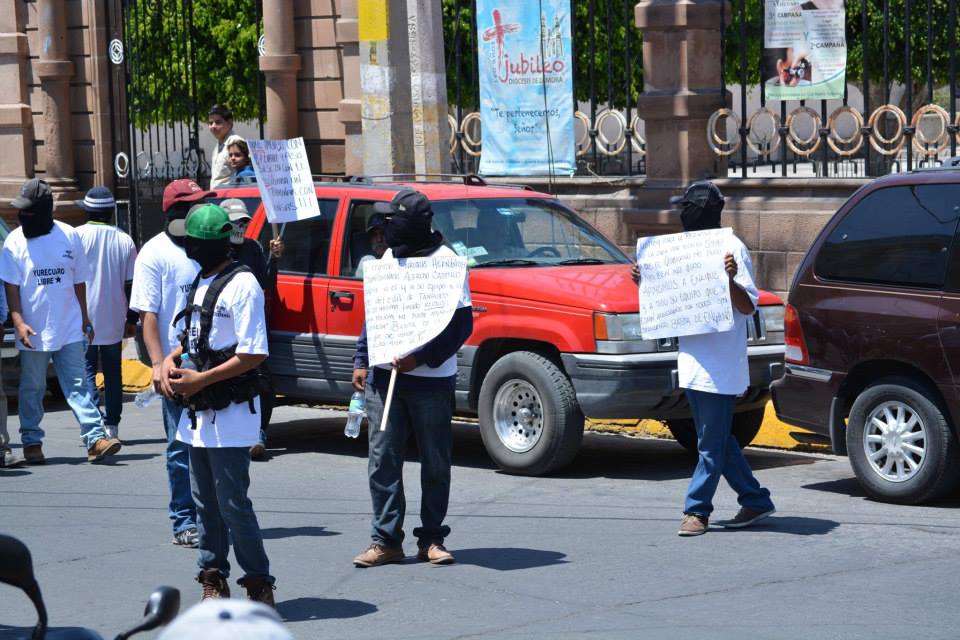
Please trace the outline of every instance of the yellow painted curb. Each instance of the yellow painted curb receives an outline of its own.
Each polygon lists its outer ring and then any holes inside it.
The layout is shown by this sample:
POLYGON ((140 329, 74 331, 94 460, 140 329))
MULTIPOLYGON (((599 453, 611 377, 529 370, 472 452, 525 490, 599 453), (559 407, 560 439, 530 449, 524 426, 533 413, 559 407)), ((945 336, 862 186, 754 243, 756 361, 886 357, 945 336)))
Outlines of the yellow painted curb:
MULTIPOLYGON (((145 389, 151 385, 152 381, 152 369, 138 360, 126 359, 122 361, 122 381, 123 391, 127 393, 137 393, 145 389)), ((98 373, 96 379, 96 383, 99 389, 103 387, 103 373, 98 373)))

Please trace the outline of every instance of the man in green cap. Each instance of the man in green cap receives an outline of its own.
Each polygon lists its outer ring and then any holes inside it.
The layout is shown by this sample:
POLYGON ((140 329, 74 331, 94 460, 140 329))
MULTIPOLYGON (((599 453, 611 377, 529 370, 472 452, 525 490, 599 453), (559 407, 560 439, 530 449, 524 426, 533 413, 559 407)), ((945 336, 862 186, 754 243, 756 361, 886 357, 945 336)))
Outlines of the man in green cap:
POLYGON ((230 235, 233 227, 224 208, 211 204, 196 206, 186 217, 186 255, 201 266, 187 296, 187 306, 174 320, 175 327, 182 328, 181 344, 164 359, 162 373, 174 395, 185 405, 177 430, 177 439, 189 446, 191 488, 197 511, 200 581, 203 587, 202 599, 229 597, 229 546, 232 539, 236 558, 246 575, 237 582, 245 588, 249 599, 273 605, 273 583, 258 521, 249 498, 249 448, 259 440, 261 367, 268 354, 263 292, 251 270, 231 259, 230 235))

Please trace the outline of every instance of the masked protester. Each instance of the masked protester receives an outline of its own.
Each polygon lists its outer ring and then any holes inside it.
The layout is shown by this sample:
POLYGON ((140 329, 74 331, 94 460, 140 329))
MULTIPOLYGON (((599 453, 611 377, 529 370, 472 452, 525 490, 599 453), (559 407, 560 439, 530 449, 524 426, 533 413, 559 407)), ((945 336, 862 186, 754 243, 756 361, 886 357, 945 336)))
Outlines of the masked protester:
MULTIPOLYGON (((732 431, 732 419, 737 396, 745 391, 749 384, 747 349, 747 324, 756 307, 759 295, 753 279, 751 258, 741 239, 731 235, 726 246, 717 248, 725 252, 725 264, 734 316, 734 328, 723 332, 680 337, 679 342, 678 367, 679 386, 685 390, 698 437, 698 462, 687 492, 683 516, 678 534, 685 537, 706 533, 713 508, 712 500, 721 477, 725 478, 737 495, 741 508, 734 518, 716 523, 723 527, 740 528, 752 525, 776 512, 768 490, 759 485, 732 431)), ((685 194, 671 199, 672 204, 682 206, 681 219, 685 231, 698 231, 719 228, 724 199, 718 188, 708 180, 691 184, 685 194)))
POLYGON ((152 364, 154 389, 165 396, 162 401, 163 421, 167 439, 166 464, 170 494, 169 515, 174 532, 173 544, 195 549, 197 542, 196 509, 191 495, 189 469, 189 447, 175 438, 183 407, 171 399, 172 395, 168 380, 162 377, 162 365, 167 354, 179 347, 178 332, 173 326, 173 318, 186 304, 186 295, 199 269, 198 264, 189 258, 184 250, 185 218, 191 206, 215 193, 202 190, 193 180, 181 179, 169 183, 163 193, 162 208, 166 216, 165 230, 143 245, 135 265, 130 307, 141 314, 143 339, 152 364))
POLYGON ((45 462, 42 446, 44 432, 41 427, 48 364, 52 360, 65 398, 81 426, 81 436, 88 451, 88 461, 97 462, 118 452, 121 447, 120 441, 106 436, 101 415, 86 383, 84 363, 85 342, 95 340, 95 332, 87 312, 86 283, 90 278, 90 271, 79 235, 71 226, 53 220, 53 196, 46 182, 35 178, 24 184, 18 197, 11 202, 19 212, 20 226, 8 235, 0 255, 0 277, 4 282, 11 317, 16 334, 21 368, 19 395, 20 432, 26 463, 41 464, 45 462))
POLYGON ((109 437, 117 439, 123 399, 121 364, 122 338, 134 330, 138 317, 128 317, 127 287, 132 280, 137 252, 131 237, 114 225, 116 205, 113 195, 107 187, 98 186, 89 190, 79 204, 86 214, 88 222, 77 229, 91 272, 86 292, 88 313, 96 330, 96 336, 87 347, 86 356, 87 383, 95 403, 99 406, 101 398, 96 385, 96 374, 101 368, 104 376, 103 412, 105 429, 109 437))
POLYGON ((233 544, 237 560, 246 575, 237 582, 246 589, 248 599, 274 606, 273 584, 258 522, 248 495, 249 482, 249 448, 257 442, 260 426, 260 395, 265 377, 261 367, 268 355, 263 291, 248 268, 233 260, 230 240, 232 225, 224 208, 208 203, 193 210, 186 219, 185 251, 200 267, 200 272, 191 283, 183 310, 175 317, 174 324, 180 331, 180 345, 165 357, 162 374, 169 385, 169 397, 185 406, 178 425, 177 440, 189 448, 191 489, 197 508, 200 553, 198 581, 203 586, 202 599, 229 597, 229 545, 233 544), (180 367, 187 356, 194 367, 180 367))
MULTIPOLYGON (((371 567, 403 560, 405 501, 402 479, 402 470, 408 437, 412 433, 416 439, 421 465, 421 526, 412 531, 418 540, 417 559, 435 564, 451 564, 455 558, 443 545, 451 529, 443 523, 448 508, 451 472, 452 430, 451 422, 457 369, 456 354, 472 331, 472 311, 469 288, 466 282, 459 306, 445 329, 435 338, 414 352, 393 361, 398 373, 386 430, 379 430, 390 374, 389 367, 376 367, 368 374, 368 356, 365 324, 358 342, 354 360, 353 387, 364 392, 368 417, 369 453, 368 473, 373 512, 370 546, 352 561, 356 567, 371 567)), ((456 255, 443 242, 442 235, 432 229, 432 210, 426 196, 416 191, 403 189, 389 202, 377 202, 373 209, 385 217, 384 234, 389 247, 383 255, 383 259, 456 255)))

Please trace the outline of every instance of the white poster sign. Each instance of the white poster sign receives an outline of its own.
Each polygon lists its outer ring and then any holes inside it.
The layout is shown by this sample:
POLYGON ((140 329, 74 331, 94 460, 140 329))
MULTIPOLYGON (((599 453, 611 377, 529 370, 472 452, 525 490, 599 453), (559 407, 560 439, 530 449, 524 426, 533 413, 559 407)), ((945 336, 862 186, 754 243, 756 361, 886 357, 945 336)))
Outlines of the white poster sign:
POLYGON ((284 223, 320 216, 320 212, 303 137, 286 140, 248 140, 252 160, 268 221, 272 223, 284 223))
POLYGON ((641 334, 644 339, 666 338, 726 331, 733 327, 734 319, 727 275, 724 268, 724 259, 732 232, 731 228, 723 228, 642 238, 638 239, 637 259, 641 274, 640 295, 641 334))
POLYGON ((761 74, 765 83, 766 98, 780 100, 839 99, 844 97, 846 79, 845 70, 847 58, 846 19, 843 0, 764 0, 764 40, 761 61, 761 74))
POLYGON ((466 285, 467 273, 467 259, 459 256, 435 256, 431 257, 401 259, 385 258, 364 263, 364 292, 369 366, 390 364, 394 357, 407 355, 424 345, 441 333, 450 321, 468 289, 466 285))

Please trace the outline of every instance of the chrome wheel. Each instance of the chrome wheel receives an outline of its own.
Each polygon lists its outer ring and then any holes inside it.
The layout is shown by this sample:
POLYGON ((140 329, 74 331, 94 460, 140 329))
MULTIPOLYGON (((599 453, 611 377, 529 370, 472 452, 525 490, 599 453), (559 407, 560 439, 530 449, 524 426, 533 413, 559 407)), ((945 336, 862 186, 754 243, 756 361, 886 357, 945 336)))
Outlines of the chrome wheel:
POLYGON ((493 417, 496 434, 503 445, 511 451, 517 453, 525 453, 534 448, 539 441, 543 431, 543 409, 540 396, 535 387, 526 380, 510 379, 497 390, 493 405, 493 417))
POLYGON ((908 481, 918 473, 926 456, 927 436, 925 426, 919 415, 911 406, 899 401, 887 401, 877 406, 869 415, 865 424, 863 439, 864 451, 871 469, 886 481, 898 483, 908 481))

